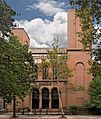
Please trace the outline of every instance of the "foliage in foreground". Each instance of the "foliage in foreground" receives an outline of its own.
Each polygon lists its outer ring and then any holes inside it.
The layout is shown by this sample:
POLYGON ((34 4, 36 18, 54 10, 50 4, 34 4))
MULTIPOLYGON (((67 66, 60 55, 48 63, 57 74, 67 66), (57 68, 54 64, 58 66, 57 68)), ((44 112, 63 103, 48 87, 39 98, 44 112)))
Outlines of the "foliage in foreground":
POLYGON ((13 23, 14 21, 13 16, 17 15, 16 14, 15 11, 14 11, 9 7, 11 6, 8 6, 4 0, 0 0, 0 34, 1 32, 3 36, 8 36, 11 31, 11 28, 15 25, 13 23))
MULTIPOLYGON (((63 79, 67 79, 67 78, 72 76, 72 70, 68 67, 67 60, 68 60, 67 56, 67 52, 66 51, 62 51, 57 45, 57 44, 54 43, 53 45, 53 49, 47 51, 47 58, 43 58, 43 65, 45 65, 49 67, 47 68, 52 70, 51 71, 48 77, 48 79, 55 79, 59 80, 63 79)), ((55 42, 57 42, 56 40, 55 42)))
POLYGON ((89 108, 90 107, 92 107, 96 108, 101 109, 101 77, 97 77, 91 82, 89 90, 90 99, 88 103, 89 108))
POLYGON ((31 54, 32 53, 28 53, 28 49, 27 46, 22 46, 17 39, 13 36, 12 35, 9 39, 9 40, 1 42, 0 45, 0 97, 2 97, 8 102, 12 100, 13 96, 16 96, 20 98, 21 100, 25 96, 30 88, 30 79, 32 78, 33 74, 33 70, 32 68, 34 64, 33 61, 31 54))

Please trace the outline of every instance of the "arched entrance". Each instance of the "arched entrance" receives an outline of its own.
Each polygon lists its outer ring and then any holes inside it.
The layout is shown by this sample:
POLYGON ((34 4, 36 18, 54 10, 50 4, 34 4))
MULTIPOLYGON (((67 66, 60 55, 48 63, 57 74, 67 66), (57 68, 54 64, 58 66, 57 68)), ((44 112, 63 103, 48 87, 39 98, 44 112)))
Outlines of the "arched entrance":
POLYGON ((59 98, 57 88, 53 88, 51 94, 51 107, 55 109, 59 108, 59 98))
POLYGON ((39 107, 39 89, 33 89, 32 96, 32 109, 38 109, 39 107))
POLYGON ((43 88, 42 91, 42 108, 44 109, 49 108, 49 89, 47 88, 43 88))

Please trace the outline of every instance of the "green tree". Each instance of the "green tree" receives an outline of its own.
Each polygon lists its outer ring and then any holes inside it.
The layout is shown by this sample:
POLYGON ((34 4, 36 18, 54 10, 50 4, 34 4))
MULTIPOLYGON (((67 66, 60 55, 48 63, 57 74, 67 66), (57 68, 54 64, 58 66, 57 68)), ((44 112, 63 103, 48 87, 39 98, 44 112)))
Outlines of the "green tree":
POLYGON ((8 6, 4 0, 0 0, 0 35, 2 33, 3 36, 8 36, 11 31, 11 28, 15 25, 13 23, 14 21, 13 16, 15 16, 16 12, 15 14, 15 10, 14 12, 10 7, 11 6, 8 6))
POLYGON ((55 42, 53 44, 53 48, 47 51, 47 56, 45 59, 44 57, 42 62, 44 66, 48 66, 48 69, 51 69, 51 72, 49 74, 48 79, 52 81, 54 80, 57 81, 57 87, 59 99, 59 102, 61 110, 62 116, 64 116, 63 108, 62 103, 60 92, 61 92, 60 87, 60 81, 65 79, 65 80, 69 79, 67 78, 72 76, 72 70, 70 70, 69 66, 68 68, 67 59, 67 54, 66 50, 64 51, 61 50, 58 45, 58 39, 55 39, 55 42))
MULTIPOLYGON (((0 43, 0 97, 2 97, 4 98, 6 102, 10 102, 13 99, 15 99, 14 102, 15 103, 16 97, 20 99, 23 99, 27 94, 30 88, 30 81, 32 80, 33 76, 33 66, 34 64, 32 56, 30 52, 28 54, 28 47, 26 46, 22 46, 19 42, 16 37, 12 36, 10 36, 9 40, 5 41, 0 43)), ((14 106, 13 114, 14 118, 16 116, 15 113, 15 108, 14 106)), ((15 106, 15 104, 13 105, 15 106)))
POLYGON ((0 37, 0 40, 3 40, 3 42, 0 42, 0 97, 2 97, 7 103, 11 101, 12 99, 14 100, 13 109, 13 117, 16 117, 16 101, 16 97, 21 99, 25 98, 24 97, 28 92, 30 88, 30 82, 32 79, 34 75, 33 72, 33 68, 34 64, 32 56, 33 55, 29 52, 28 54, 28 47, 26 46, 22 46, 19 42, 16 37, 12 36, 11 35, 11 31, 14 26, 13 22, 14 22, 13 16, 17 15, 16 14, 15 11, 14 11, 8 6, 4 0, 0 0, 0 35, 2 35, 2 37, 0 37), (5 40, 5 36, 8 37, 8 40, 5 40))
POLYGON ((91 111, 97 111, 97 112, 93 114, 99 114, 101 111, 100 112, 101 108, 101 77, 97 77, 91 82, 90 86, 89 91, 90 98, 88 104, 87 102, 87 106, 91 109, 94 109, 91 111))

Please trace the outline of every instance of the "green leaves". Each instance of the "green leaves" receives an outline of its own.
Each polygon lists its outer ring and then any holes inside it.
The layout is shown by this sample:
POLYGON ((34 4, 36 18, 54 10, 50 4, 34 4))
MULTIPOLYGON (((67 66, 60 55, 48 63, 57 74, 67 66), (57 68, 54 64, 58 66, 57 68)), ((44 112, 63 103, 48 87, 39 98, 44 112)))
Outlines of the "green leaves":
POLYGON ((61 50, 62 49, 60 49, 57 47, 53 47, 53 49, 49 50, 47 53, 47 57, 43 59, 43 66, 45 66, 45 65, 49 67, 47 68, 51 70, 50 74, 49 72, 49 77, 47 78, 52 79, 61 79, 59 80, 63 79, 67 79, 67 78, 72 76, 72 73, 70 72, 72 72, 69 68, 67 62, 67 55, 66 50, 63 54, 61 50))
POLYGON ((26 94, 28 91, 30 87, 30 81, 32 78, 32 76, 30 77, 31 74, 33 74, 33 72, 32 68, 34 63, 32 58, 31 53, 28 53, 28 49, 27 46, 22 46, 19 42, 16 37, 12 36, 11 36, 8 41, 1 42, 0 45, 0 96, 8 99, 12 99, 14 94, 15 95, 19 97, 19 98, 23 98, 26 94))
POLYGON ((98 32, 98 30, 101 26, 101 2, 98 0, 72 0, 74 4, 72 4, 76 10, 76 16, 79 17, 80 21, 81 28, 82 32, 79 32, 79 36, 81 40, 80 40, 83 44, 85 49, 86 48, 91 49, 92 47, 92 43, 93 43, 95 39, 99 39, 99 35, 101 39, 101 32, 98 32), (95 30, 95 26, 96 24, 97 28, 95 30))
POLYGON ((91 82, 89 90, 90 99, 89 102, 89 107, 95 107, 101 109, 101 77, 97 77, 91 82))
POLYGON ((10 6, 7 5, 6 2, 5 2, 2 0, 0 2, 0 30, 4 36, 8 36, 8 34, 11 30, 11 26, 12 28, 14 24, 13 25, 14 20, 12 16, 15 16, 16 12, 15 14, 15 10, 14 12, 10 7, 10 6))

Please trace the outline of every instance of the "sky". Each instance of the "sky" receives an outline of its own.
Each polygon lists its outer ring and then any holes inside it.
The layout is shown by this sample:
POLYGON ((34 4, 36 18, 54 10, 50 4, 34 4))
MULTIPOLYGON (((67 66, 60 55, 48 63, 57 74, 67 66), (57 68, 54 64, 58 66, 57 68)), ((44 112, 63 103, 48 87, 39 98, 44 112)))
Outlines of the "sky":
POLYGON ((54 38, 58 38, 60 47, 63 48, 67 47, 67 8, 68 0, 4 0, 6 1, 8 5, 10 5, 12 9, 16 11, 17 15, 14 17, 17 27, 19 27, 24 28, 27 33, 28 33, 30 40, 30 47, 33 48, 45 48, 52 47, 52 43, 54 42, 54 38))

